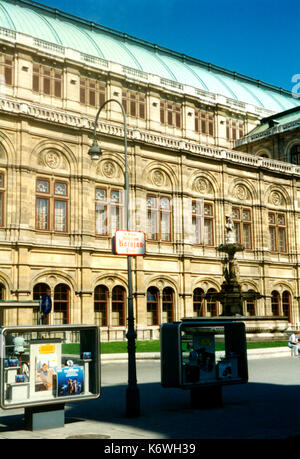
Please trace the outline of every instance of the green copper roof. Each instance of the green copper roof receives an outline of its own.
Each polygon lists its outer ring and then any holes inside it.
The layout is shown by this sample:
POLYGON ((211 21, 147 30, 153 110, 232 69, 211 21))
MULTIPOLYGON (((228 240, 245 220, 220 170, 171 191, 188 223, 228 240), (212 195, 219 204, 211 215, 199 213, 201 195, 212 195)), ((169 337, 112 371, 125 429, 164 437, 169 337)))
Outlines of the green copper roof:
POLYGON ((266 133, 270 133, 271 136, 273 132, 272 128, 276 127, 299 128, 300 126, 300 106, 287 110, 280 113, 275 114, 266 118, 261 119, 260 124, 253 129, 245 138, 254 136, 258 134, 266 133))
POLYGON ((145 72, 157 75, 163 78, 216 94, 220 94, 230 98, 276 112, 280 112, 300 105, 300 101, 292 97, 289 92, 276 87, 184 55, 124 34, 57 10, 28 0, 1 0, 0 7, 0 27, 23 33, 55 44, 74 49, 81 52, 145 72))

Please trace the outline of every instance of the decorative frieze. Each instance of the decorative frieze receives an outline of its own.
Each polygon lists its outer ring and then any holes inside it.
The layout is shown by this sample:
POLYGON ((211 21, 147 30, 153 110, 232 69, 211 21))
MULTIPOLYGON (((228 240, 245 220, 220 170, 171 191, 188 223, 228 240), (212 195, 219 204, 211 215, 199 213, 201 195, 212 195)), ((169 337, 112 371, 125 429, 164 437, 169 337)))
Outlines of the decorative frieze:
MULTIPOLYGON (((127 139, 138 140, 145 143, 170 149, 177 151, 184 151, 203 156, 210 157, 214 159, 225 160, 239 164, 246 165, 256 168, 263 168, 289 175, 293 174, 300 176, 300 167, 289 163, 268 158, 264 158, 241 152, 215 147, 206 146, 190 141, 162 135, 136 129, 129 129, 127 131, 127 139)), ((0 100, 0 109, 5 112, 30 115, 34 118, 77 128, 85 128, 92 131, 94 128, 94 119, 70 114, 56 110, 41 107, 33 104, 22 102, 22 103, 1 97, 0 100)), ((124 131, 123 127, 101 121, 98 124, 99 132, 109 135, 124 138, 124 131)))

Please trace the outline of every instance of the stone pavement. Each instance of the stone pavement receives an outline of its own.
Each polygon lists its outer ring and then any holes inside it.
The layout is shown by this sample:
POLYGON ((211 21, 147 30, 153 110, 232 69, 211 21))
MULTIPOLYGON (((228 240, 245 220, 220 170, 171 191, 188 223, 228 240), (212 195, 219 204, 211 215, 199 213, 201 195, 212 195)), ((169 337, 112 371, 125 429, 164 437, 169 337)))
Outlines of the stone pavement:
POLYGON ((126 372, 127 364, 125 356, 112 355, 102 359, 103 372, 112 371, 106 379, 99 399, 65 405, 65 426, 55 429, 24 431, 23 410, 0 410, 0 439, 102 439, 113 440, 124 439, 129 440, 212 439, 218 438, 229 439, 283 439, 300 436, 300 394, 298 382, 300 378, 300 361, 296 358, 291 358, 289 350, 285 348, 248 352, 249 382, 245 384, 223 387, 223 407, 199 410, 190 407, 190 391, 178 389, 163 389, 159 377, 160 363, 156 354, 147 360, 145 355, 137 355, 137 363, 144 366, 153 377, 138 383, 141 400, 141 415, 137 418, 125 418, 125 393, 127 385, 118 381, 108 385, 109 378, 114 371, 116 361, 126 372))

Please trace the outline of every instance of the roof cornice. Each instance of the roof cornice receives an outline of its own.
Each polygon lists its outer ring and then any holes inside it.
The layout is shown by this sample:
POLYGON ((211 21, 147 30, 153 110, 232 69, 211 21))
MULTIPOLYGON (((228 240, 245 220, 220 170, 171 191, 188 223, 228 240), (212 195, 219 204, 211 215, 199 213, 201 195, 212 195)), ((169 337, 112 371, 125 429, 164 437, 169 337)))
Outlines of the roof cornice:
POLYGON ((114 36, 122 40, 127 40, 148 48, 157 53, 165 54, 176 58, 184 62, 198 65, 207 70, 214 71, 240 81, 249 83, 261 88, 270 90, 286 96, 292 97, 291 91, 282 88, 242 74, 201 60, 170 49, 127 34, 79 17, 48 6, 31 0, 5 0, 10 3, 29 6, 30 8, 34 8, 46 13, 61 17, 62 19, 74 22, 82 25, 90 29, 98 30, 114 36))

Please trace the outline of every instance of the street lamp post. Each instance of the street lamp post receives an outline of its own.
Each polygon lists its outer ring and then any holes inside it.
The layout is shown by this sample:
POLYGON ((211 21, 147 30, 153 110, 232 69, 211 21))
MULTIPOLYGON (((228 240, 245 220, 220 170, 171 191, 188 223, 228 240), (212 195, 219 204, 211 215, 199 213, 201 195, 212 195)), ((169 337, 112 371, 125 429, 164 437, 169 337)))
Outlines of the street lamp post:
MULTIPOLYGON (((129 254, 127 258, 128 284, 128 330, 126 335, 128 343, 128 386, 126 392, 126 415, 129 417, 136 417, 140 415, 140 405, 139 390, 137 385, 136 370, 136 354, 135 356, 136 347, 135 342, 136 338, 136 334, 134 326, 133 297, 132 280, 131 257, 129 254)), ((125 161, 125 198, 126 220, 126 230, 129 230, 129 221, 130 217, 129 208, 129 179, 128 166, 127 143, 127 131, 126 114, 123 106, 117 99, 109 99, 102 104, 97 113, 95 120, 93 139, 93 143, 88 153, 91 157, 92 160, 97 160, 101 157, 102 152, 97 142, 96 134, 99 115, 105 105, 111 102, 116 102, 121 107, 124 125, 124 139, 125 161)))

